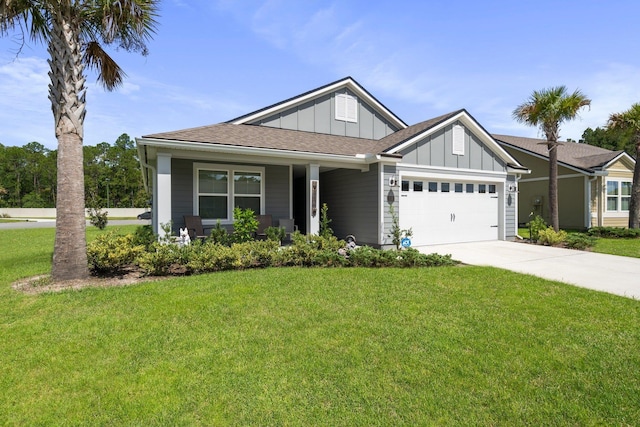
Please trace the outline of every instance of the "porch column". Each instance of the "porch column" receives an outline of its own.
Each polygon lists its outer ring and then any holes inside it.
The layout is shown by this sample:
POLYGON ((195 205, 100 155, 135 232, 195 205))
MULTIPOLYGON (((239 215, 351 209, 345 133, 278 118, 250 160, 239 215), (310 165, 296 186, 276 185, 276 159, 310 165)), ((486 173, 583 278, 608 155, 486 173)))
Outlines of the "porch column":
POLYGON ((319 234, 320 212, 321 209, 319 195, 320 188, 319 187, 319 165, 315 164, 310 164, 306 166, 306 174, 307 186, 306 195, 307 211, 306 226, 307 234, 319 234))
POLYGON ((157 158, 157 203, 156 207, 158 234, 160 237, 164 237, 164 233, 162 229, 162 225, 170 223, 172 219, 171 188, 171 154, 162 153, 158 153, 157 158))

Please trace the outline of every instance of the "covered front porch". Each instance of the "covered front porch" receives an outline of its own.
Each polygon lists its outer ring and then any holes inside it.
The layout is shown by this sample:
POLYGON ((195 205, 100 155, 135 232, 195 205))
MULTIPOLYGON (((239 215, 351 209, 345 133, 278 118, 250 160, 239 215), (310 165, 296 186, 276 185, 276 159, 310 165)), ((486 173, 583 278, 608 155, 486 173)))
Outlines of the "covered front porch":
POLYGON ((317 234, 320 229, 320 215, 322 204, 327 202, 332 229, 339 238, 352 233, 368 244, 380 245, 383 213, 380 204, 382 184, 382 172, 376 156, 333 156, 275 152, 266 150, 250 155, 222 151, 219 146, 199 146, 200 150, 180 150, 163 147, 164 141, 146 141, 138 146, 146 184, 152 190, 153 230, 162 237, 164 233, 162 225, 171 223, 174 235, 184 224, 184 215, 199 215, 204 225, 212 227, 219 221, 221 225, 230 228, 233 223, 233 207, 251 208, 258 215, 270 215, 275 226, 282 219, 294 219, 298 229, 304 234, 317 234))

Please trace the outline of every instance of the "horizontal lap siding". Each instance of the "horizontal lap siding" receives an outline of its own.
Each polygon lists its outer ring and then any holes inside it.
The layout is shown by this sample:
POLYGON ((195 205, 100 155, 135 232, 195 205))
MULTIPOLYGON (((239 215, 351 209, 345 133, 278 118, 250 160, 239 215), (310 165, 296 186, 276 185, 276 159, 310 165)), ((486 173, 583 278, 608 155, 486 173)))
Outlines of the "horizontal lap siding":
MULTIPOLYGON (((517 202, 517 192, 512 192, 506 191, 505 194, 505 228, 506 226, 505 239, 508 240, 514 240, 518 232, 517 222, 516 218, 517 202)), ((507 178, 507 188, 511 185, 515 185, 515 176, 509 175, 507 178)))
POLYGON ((171 193, 172 205, 172 217, 174 232, 180 227, 185 227, 184 218, 185 215, 193 215, 193 208, 194 204, 193 197, 193 161, 182 159, 172 159, 171 193))
POLYGON ((378 245, 378 180, 377 165, 372 165, 371 170, 367 172, 362 172, 355 170, 338 170, 322 173, 320 177, 320 202, 328 205, 328 216, 332 221, 330 225, 338 239, 351 234, 355 236, 359 244, 378 245))
MULTIPOLYGON (((182 159, 172 159, 172 219, 175 231, 180 227, 184 227, 184 215, 193 215, 194 211, 193 166, 194 161, 182 159)), ((265 170, 265 212, 273 216, 274 221, 278 219, 290 217, 290 201, 289 166, 266 165, 265 170)), ((198 163, 206 163, 199 160, 198 163)), ((220 165, 221 162, 214 162, 220 165)))
POLYGON ((286 219, 291 217, 290 208, 290 170, 288 166, 279 166, 267 165, 265 171, 265 214, 271 214, 275 225, 278 219, 286 219))

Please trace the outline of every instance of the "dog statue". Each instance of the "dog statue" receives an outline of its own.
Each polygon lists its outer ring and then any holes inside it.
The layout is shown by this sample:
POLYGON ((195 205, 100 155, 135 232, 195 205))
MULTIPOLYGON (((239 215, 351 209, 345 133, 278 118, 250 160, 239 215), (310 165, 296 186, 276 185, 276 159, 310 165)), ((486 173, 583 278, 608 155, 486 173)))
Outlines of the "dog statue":
POLYGON ((189 230, 185 227, 186 228, 180 228, 180 233, 179 242, 180 246, 182 246, 189 245, 191 240, 188 231, 189 230))

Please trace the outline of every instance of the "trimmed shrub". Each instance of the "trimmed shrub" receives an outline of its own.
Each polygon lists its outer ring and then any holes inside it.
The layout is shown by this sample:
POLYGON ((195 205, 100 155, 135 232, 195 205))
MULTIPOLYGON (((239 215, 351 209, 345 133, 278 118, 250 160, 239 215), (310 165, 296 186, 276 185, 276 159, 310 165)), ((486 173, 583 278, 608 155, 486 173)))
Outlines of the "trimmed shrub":
POLYGON ((597 238, 584 233, 573 233, 566 236, 565 244, 568 248, 582 250, 592 247, 595 245, 597 238))
POLYGON ((640 238, 640 229, 632 229, 620 227, 591 227, 587 232, 589 235, 597 237, 614 238, 640 238))
POLYGON ((557 233, 551 226, 547 228, 539 231, 538 243, 543 245, 554 246, 559 244, 565 242, 567 235, 566 231, 560 229, 557 233))
POLYGON ((285 238, 286 234, 284 227, 278 227, 270 226, 265 229, 265 234, 268 240, 273 241, 279 243, 285 238))
POLYGON ((210 242, 216 243, 222 245, 230 246, 232 243, 232 237, 225 228, 221 226, 220 220, 218 220, 214 228, 212 228, 209 236, 207 240, 210 242))
POLYGON ((530 240, 536 242, 539 240, 539 233, 547 228, 546 222, 540 215, 536 215, 533 219, 526 224, 530 231, 530 240))
MULTIPOLYGON (((165 244, 156 242, 151 245, 150 250, 139 255, 136 260, 137 264, 146 275, 161 276, 168 275, 177 266, 181 265, 184 259, 183 250, 178 245, 172 244, 165 244)), ((185 246, 184 248, 189 248, 185 246)))
POLYGON ((112 231, 100 235, 87 246, 87 255, 90 269, 95 272, 101 274, 114 274, 119 272, 133 263, 137 256, 144 252, 144 246, 134 244, 134 238, 132 234, 124 235, 119 235, 112 231))
POLYGON ((149 251, 152 245, 157 241, 157 237, 154 233, 151 225, 144 225, 136 228, 136 229, 133 235, 133 245, 140 245, 144 247, 145 251, 149 251))

